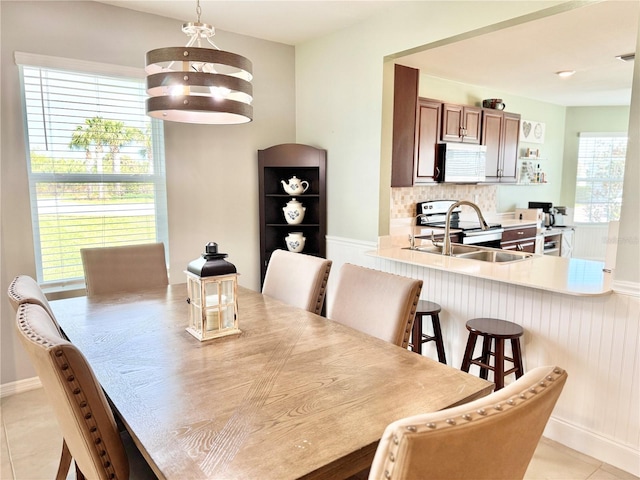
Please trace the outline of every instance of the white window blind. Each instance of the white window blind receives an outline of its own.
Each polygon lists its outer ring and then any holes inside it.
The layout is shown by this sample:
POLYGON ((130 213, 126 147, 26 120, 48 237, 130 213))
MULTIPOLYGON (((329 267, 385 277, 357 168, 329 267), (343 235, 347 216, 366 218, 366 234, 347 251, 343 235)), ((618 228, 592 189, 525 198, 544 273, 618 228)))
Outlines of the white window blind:
POLYGON ((619 219, 622 200, 624 172, 627 144, 627 137, 625 133, 601 133, 581 132, 579 139, 574 220, 581 223, 604 223, 619 219))
POLYGON ((53 285, 82 283, 83 273, 80 248, 159 242, 167 243, 166 189, 162 122, 149 118, 145 112, 145 81, 129 76, 119 76, 112 65, 95 74, 95 64, 88 64, 84 72, 82 62, 73 61, 73 70, 50 66, 66 62, 49 57, 38 65, 20 64, 21 57, 16 53, 16 61, 20 65, 27 136, 28 170, 38 282, 53 285))

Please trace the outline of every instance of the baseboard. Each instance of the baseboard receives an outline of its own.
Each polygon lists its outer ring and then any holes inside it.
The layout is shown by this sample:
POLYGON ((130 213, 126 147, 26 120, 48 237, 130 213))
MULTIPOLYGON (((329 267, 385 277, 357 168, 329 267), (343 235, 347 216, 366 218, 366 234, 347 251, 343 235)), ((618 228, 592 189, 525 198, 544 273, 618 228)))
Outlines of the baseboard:
POLYGON ((6 397, 17 394, 22 393, 42 387, 39 377, 38 376, 30 378, 21 380, 0 385, 0 398, 6 397))
POLYGON ((640 451, 618 443, 594 433, 575 426, 556 418, 552 417, 549 421, 544 432, 544 436, 581 453, 599 460, 636 476, 640 476, 640 451))

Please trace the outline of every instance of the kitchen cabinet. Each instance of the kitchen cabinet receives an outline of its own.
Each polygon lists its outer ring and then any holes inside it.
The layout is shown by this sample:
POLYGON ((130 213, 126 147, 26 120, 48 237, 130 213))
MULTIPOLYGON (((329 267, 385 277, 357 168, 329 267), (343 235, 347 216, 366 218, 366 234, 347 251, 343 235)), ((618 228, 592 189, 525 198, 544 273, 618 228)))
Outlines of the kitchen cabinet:
POLYGON ((392 142, 392 156, 391 187, 409 187, 413 185, 414 177, 414 167, 416 124, 416 115, 418 100, 418 92, 419 70, 395 64, 394 77, 393 129, 392 142))
POLYGON ((482 134, 481 144, 487 146, 486 157, 486 182, 514 183, 517 181, 518 149, 520 118, 519 114, 505 112, 489 109, 483 109, 482 134))
POLYGON ((556 228, 552 227, 544 230, 544 243, 543 254, 548 255, 559 256, 568 258, 572 256, 574 231, 573 228, 564 227, 562 228, 556 228))
POLYGON ((326 150, 300 144, 280 144, 258 151, 260 246, 260 264, 262 285, 271 254, 275 249, 286 249, 285 237, 294 232, 301 232, 306 239, 302 253, 325 257, 326 249, 326 150), (302 222, 298 224, 290 224, 286 221, 283 208, 294 198, 301 203, 305 210, 302 222), (309 183, 305 193, 297 195, 288 195, 284 189, 282 182, 286 183, 294 176, 309 183))
POLYGON ((444 103, 442 113, 441 140, 445 142, 457 142, 475 144, 480 144, 481 138, 481 122, 482 108, 476 107, 450 104, 444 103))
POLYGON ((525 226, 505 227, 500 245, 501 249, 535 253, 537 227, 535 226, 525 226))
POLYGON ((437 152, 436 150, 440 132, 441 122, 442 103, 438 101, 419 97, 417 111, 417 121, 415 143, 415 158, 413 171, 414 175, 413 180, 413 184, 426 184, 435 182, 438 176, 437 167, 437 152))

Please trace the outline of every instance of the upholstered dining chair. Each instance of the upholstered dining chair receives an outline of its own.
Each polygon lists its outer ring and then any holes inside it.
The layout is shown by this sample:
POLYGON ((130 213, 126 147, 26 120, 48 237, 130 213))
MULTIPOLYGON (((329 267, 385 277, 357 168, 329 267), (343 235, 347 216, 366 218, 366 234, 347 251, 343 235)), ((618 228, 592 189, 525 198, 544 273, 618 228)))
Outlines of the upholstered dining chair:
POLYGON ((346 263, 339 270, 335 286, 331 290, 331 296, 327 298, 327 318, 338 322, 402 347, 407 348, 423 283, 423 281, 346 263))
POLYGON ((59 331, 61 331, 58 325, 52 310, 44 293, 36 281, 31 276, 25 275, 17 275, 12 281, 8 288, 8 295, 10 302, 16 313, 19 306, 24 303, 31 303, 40 305, 44 308, 55 323, 59 331))
POLYGON ((66 479, 71 460, 76 461, 76 479, 152 479, 156 477, 151 469, 126 433, 124 439, 118 430, 115 419, 102 389, 85 357, 76 347, 61 336, 55 324, 44 308, 37 304, 23 303, 18 308, 16 322, 18 335, 34 366, 53 409, 64 439, 61 458, 56 480, 66 479))
POLYGON ((275 250, 270 257, 262 289, 263 294, 277 299, 289 304, 317 314, 321 313, 323 307, 328 279, 331 267, 332 261, 319 257, 282 250, 275 250))
POLYGON ((102 294, 137 291, 147 288, 168 285, 168 277, 166 264, 164 243, 143 244, 109 247, 85 248, 80 250, 85 277, 87 296, 102 294))
POLYGON ((456 407, 401 419, 388 425, 379 443, 369 474, 369 480, 421 479, 438 479, 511 480, 523 478, 546 425, 567 378, 567 374, 563 369, 553 366, 544 366, 533 369, 508 386, 485 397, 456 407))

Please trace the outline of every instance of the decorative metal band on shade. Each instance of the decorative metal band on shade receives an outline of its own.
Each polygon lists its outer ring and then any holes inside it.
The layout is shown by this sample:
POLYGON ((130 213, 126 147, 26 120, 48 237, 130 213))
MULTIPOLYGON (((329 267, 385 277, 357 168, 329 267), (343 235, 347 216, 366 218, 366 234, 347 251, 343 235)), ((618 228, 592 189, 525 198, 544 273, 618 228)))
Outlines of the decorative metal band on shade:
POLYGON ((164 120, 189 123, 216 124, 237 124, 249 122, 253 119, 253 108, 251 104, 253 93, 250 81, 252 77, 252 63, 245 57, 226 51, 195 47, 169 47, 150 51, 146 54, 147 92, 150 96, 146 101, 148 115, 164 120), (174 65, 179 65, 182 69, 170 69, 174 65))

